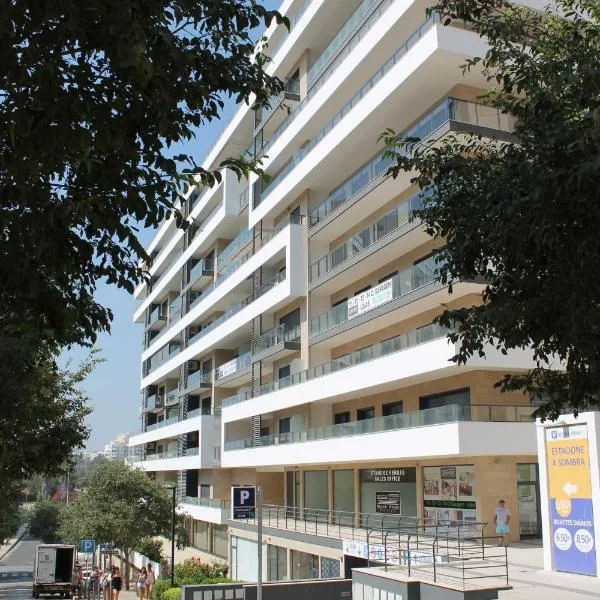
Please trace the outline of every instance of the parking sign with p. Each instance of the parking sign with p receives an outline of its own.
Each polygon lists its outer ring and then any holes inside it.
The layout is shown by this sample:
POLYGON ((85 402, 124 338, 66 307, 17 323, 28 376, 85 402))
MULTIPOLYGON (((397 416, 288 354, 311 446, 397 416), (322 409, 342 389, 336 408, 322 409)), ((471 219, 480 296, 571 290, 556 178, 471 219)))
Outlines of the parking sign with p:
POLYGON ((232 488, 232 519, 254 519, 256 512, 256 486, 237 486, 232 488))

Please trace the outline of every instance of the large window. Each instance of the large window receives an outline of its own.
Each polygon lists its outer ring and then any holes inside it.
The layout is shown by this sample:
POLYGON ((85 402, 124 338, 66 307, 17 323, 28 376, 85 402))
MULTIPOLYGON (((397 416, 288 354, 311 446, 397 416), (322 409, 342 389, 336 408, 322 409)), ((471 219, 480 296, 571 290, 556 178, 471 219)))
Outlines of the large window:
POLYGON ((208 523, 201 521, 194 521, 193 536, 192 541, 192 545, 196 548, 207 551, 210 551, 209 540, 208 523))
POLYGON ((228 530, 227 525, 217 525, 213 524, 211 528, 212 536, 212 553, 226 559, 228 555, 228 530))
POLYGON ((268 581, 281 581, 287 579, 287 549, 285 548, 269 544, 267 547, 267 577, 268 581))
POLYGON ((304 507, 308 509, 316 509, 318 513, 326 517, 326 512, 328 509, 328 472, 323 470, 321 471, 308 471, 304 472, 304 507))
POLYGON ((319 579, 319 559, 318 555, 315 555, 293 550, 295 551, 291 551, 292 573, 292 579, 319 579))
POLYGON ((423 410, 440 407, 454 405, 468 406, 470 402, 470 392, 469 387, 465 389, 452 391, 434 395, 421 397, 419 401, 420 410, 423 410))
POLYGON ((341 523, 351 525, 354 518, 354 472, 351 468, 344 470, 337 470, 333 471, 333 496, 334 510, 342 514, 337 515, 341 523))

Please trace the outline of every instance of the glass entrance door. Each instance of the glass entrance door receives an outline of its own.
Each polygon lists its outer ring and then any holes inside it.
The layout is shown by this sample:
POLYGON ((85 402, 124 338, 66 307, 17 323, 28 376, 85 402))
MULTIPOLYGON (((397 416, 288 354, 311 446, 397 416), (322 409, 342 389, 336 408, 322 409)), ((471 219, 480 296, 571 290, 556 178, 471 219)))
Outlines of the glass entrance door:
POLYGON ((517 488, 519 508, 519 517, 520 535, 521 539, 526 538, 541 538, 541 519, 539 501, 539 494, 537 470, 537 464, 521 464, 517 466, 518 474, 517 488))

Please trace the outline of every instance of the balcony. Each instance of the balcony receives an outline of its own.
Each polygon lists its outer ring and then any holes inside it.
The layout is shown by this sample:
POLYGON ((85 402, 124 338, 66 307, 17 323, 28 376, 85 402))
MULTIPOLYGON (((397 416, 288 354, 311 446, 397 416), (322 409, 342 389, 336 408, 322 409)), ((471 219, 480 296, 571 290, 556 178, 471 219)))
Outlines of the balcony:
MULTIPOLYGON (((420 224, 420 220, 413 220, 414 211, 421 209, 423 192, 417 192, 356 234, 311 264, 309 268, 309 289, 314 289, 336 278, 336 288, 343 288, 357 278, 356 269, 360 265, 361 273, 373 270, 414 247, 415 243, 431 239, 426 234, 409 236, 420 224), (336 277, 343 273, 344 277, 340 279, 336 277)), ((332 285, 320 289, 320 293, 331 293, 333 289, 332 285)))
POLYGON ((225 451, 288 444, 293 444, 369 434, 462 421, 493 422, 524 422, 531 423, 535 420, 532 416, 534 408, 527 406, 501 405, 450 405, 435 408, 333 425, 328 425, 306 429, 301 431, 269 435, 260 437, 259 445, 255 447, 250 439, 225 442, 225 451))
POLYGON ((253 350, 253 355, 252 360, 255 362, 269 359, 273 360, 281 358, 289 354, 299 351, 301 348, 301 330, 300 326, 292 327, 287 327, 284 325, 280 325, 265 332, 261 335, 257 344, 253 350))
POLYGON ((164 409, 165 404, 164 403, 164 394, 153 394, 146 397, 145 410, 148 412, 156 410, 160 410, 164 409))
POLYGON ((196 262, 189 272, 188 282, 185 287, 186 290, 189 289, 196 291, 200 291, 205 284, 214 278, 214 262, 212 259, 202 258, 196 262))
POLYGON ((230 501, 217 499, 185 496, 182 501, 182 510, 190 516, 197 520, 218 524, 225 524, 230 516, 231 506, 230 501))
POLYGON ((205 372, 198 370, 188 375, 187 380, 187 384, 183 391, 182 389, 182 394, 188 394, 195 390, 204 389, 212 389, 212 372, 205 372))
POLYGON ((225 423, 247 419, 253 416, 320 401, 330 403, 362 397, 380 392, 398 389, 475 370, 496 371, 500 373, 521 372, 535 367, 536 363, 530 350, 513 350, 505 356, 492 344, 485 346, 485 357, 474 356, 464 365, 458 365, 451 360, 457 354, 457 346, 449 342, 446 330, 435 324, 430 324, 420 328, 368 346, 305 370, 262 385, 253 398, 248 394, 241 394, 227 398, 223 402, 222 418, 225 423))
MULTIPOLYGON (((236 256, 240 252, 252 241, 253 232, 252 228, 248 229, 245 229, 238 234, 235 239, 226 246, 217 256, 217 272, 221 273, 227 266, 230 260, 236 256)), ((248 195, 249 193, 247 188, 242 194, 242 196, 248 195)), ((242 197, 239 200, 242 201, 242 197)))
MULTIPOLYGON (((315 95, 324 85, 352 51, 360 42, 391 4, 394 0, 386 0, 380 2, 376 10, 368 13, 367 18, 363 19, 356 29, 356 24, 352 35, 336 54, 329 53, 326 60, 318 60, 320 67, 318 75, 315 68, 317 64, 313 65, 313 79, 307 93, 300 103, 294 106, 289 114, 274 132, 269 139, 264 142, 261 152, 265 153, 280 137, 315 95)), ((259 205, 262 199, 258 197, 254 203, 255 207, 259 205)), ((361 12, 361 6, 356 11, 361 12)), ((361 17, 365 15, 363 10, 361 17)))
POLYGON ((154 431, 172 424, 179 422, 179 416, 173 416, 150 425, 147 425, 145 429, 146 432, 154 431))
POLYGON ((158 330, 162 328, 166 322, 166 316, 162 310, 162 306, 157 306, 149 313, 146 326, 146 330, 158 330))
POLYGON ((170 342, 154 354, 145 362, 144 371, 145 375, 148 375, 168 361, 174 356, 178 354, 182 350, 179 343, 170 342))
POLYGON ((326 335, 329 337, 336 334, 346 325, 354 327, 374 318, 379 317, 418 299, 442 287, 436 280, 437 272, 436 256, 433 256, 413 266, 404 270, 378 285, 333 307, 327 311, 311 319, 309 331, 312 343, 319 341, 326 335))
POLYGON ((215 387, 236 387, 251 380, 251 353, 247 352, 219 366, 215 371, 215 387))

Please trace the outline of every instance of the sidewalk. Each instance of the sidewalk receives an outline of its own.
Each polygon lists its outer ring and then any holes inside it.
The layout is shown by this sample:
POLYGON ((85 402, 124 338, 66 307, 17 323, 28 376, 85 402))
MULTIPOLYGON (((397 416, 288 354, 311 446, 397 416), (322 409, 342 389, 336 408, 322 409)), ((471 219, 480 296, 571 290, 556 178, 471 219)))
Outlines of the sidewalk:
POLYGON ((600 579, 580 575, 543 571, 543 558, 541 542, 537 541, 514 543, 508 548, 509 571, 509 582, 513 589, 499 592, 499 600, 589 600, 593 598, 600 599, 600 579))
POLYGON ((9 539, 6 543, 0 546, 0 559, 1 561, 4 557, 25 534, 26 532, 26 527, 21 527, 17 532, 14 538, 9 539))

